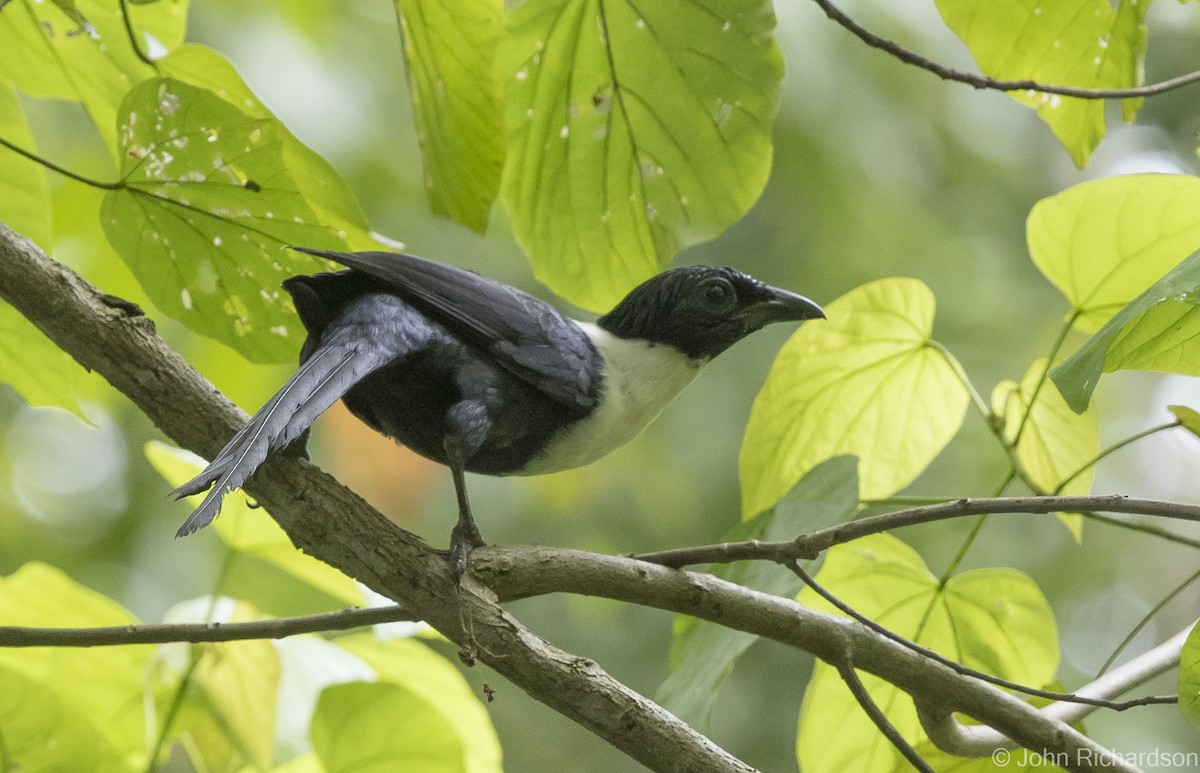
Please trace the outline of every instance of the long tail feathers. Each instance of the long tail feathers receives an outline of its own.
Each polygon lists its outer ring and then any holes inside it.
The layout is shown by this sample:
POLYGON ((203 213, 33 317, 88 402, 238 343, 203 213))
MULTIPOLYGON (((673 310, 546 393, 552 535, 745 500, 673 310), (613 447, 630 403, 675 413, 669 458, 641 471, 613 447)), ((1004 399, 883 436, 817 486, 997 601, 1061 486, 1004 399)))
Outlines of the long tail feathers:
POLYGON ((392 354, 378 347, 363 345, 348 336, 341 340, 326 341, 228 443, 199 475, 172 492, 177 499, 209 489, 207 496, 180 528, 176 536, 188 535, 208 525, 216 517, 225 494, 242 486, 272 450, 282 447, 300 435, 322 413, 363 377, 389 360, 392 354))

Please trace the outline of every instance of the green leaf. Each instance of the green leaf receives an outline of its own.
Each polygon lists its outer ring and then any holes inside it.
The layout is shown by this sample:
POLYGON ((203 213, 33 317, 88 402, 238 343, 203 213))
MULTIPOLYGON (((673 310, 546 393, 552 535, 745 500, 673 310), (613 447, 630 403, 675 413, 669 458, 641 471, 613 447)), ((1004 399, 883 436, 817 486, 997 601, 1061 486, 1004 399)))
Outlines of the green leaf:
MULTIPOLYGON (((670 660, 671 672, 657 691, 656 701, 689 724, 707 734, 711 712, 721 684, 738 658, 759 637, 711 623, 680 615, 676 616, 670 660)), ((721 541, 728 542, 751 540, 783 541, 844 521, 856 511, 859 499, 857 488, 857 460, 851 456, 838 456, 815 467, 771 510, 763 512, 751 520, 738 523, 721 541)), ((708 572, 739 585, 773 595, 792 596, 800 589, 801 581, 787 569, 767 562, 746 561, 711 566, 708 572)))
POLYGON ((452 727, 425 700, 401 686, 384 682, 351 682, 326 688, 319 698, 311 729, 313 747, 327 773, 386 773, 402 770, 408 773, 466 773, 462 744, 452 727))
MULTIPOLYGON (((121 647, 0 649, 0 684, 32 684, 47 697, 44 706, 57 705, 65 712, 58 732, 73 735, 96 733, 131 765, 144 764, 144 719, 142 687, 143 667, 153 653, 152 645, 134 645, 121 647), (93 731, 80 729, 78 722, 89 723, 93 731)), ((78 627, 125 626, 138 621, 115 602, 75 582, 54 567, 31 561, 10 576, 0 579, 0 626, 55 627, 78 627)), ((12 742, 8 723, 1 723, 6 742, 12 742)), ((105 749, 98 746, 98 754, 107 755, 105 749)), ((33 766, 31 770, 50 769, 33 766)))
POLYGON ((1178 405, 1169 405, 1167 408, 1175 417, 1183 428, 1194 435, 1200 438, 1200 412, 1186 406, 1178 405))
MULTIPOLYGON (((321 223, 331 230, 352 250, 378 249, 381 244, 394 248, 398 244, 369 231, 368 223, 352 191, 330 163, 298 140, 286 127, 279 123, 285 165, 307 203, 317 214, 321 223)), ((199 44, 187 44, 174 51, 159 63, 163 71, 179 80, 212 92, 250 116, 278 123, 276 119, 244 82, 232 64, 215 50, 199 44)))
MULTIPOLYGON (((69 356, 62 352, 22 315, 6 303, 0 302, 0 380, 14 388, 29 405, 36 406, 56 406, 70 411, 86 421, 76 400, 71 386, 80 369, 69 356)), ((34 242, 46 252, 52 248, 51 208, 48 183, 44 167, 0 147, 0 222, 34 242)), ((10 87, 0 82, 0 136, 32 151, 34 144, 19 98, 10 87)))
MULTIPOLYGON (((1024 470, 1041 490, 1066 496, 1085 495, 1089 493, 1094 475, 1094 467, 1075 475, 1083 465, 1095 459, 1099 449, 1098 421, 1094 411, 1086 411, 1080 416, 1071 410, 1057 390, 1044 383, 1047 360, 1041 357, 1031 365, 1019 385, 1010 381, 997 385, 997 391, 1007 395, 1004 412, 1006 437, 1010 444, 1020 431, 1016 449, 1017 456, 1024 470), (1070 481, 1062 485, 1072 475, 1070 481)), ((1081 537, 1082 524, 1080 515, 1058 514, 1078 541, 1081 537)))
POLYGON ((287 248, 290 244, 346 250, 348 233, 337 223, 326 223, 303 193, 334 181, 310 177, 289 165, 287 132, 277 120, 244 112, 213 93, 173 79, 159 78, 142 83, 130 93, 121 109, 122 183, 106 195, 101 210, 102 223, 113 247, 128 264, 158 308, 200 333, 221 340, 254 361, 284 361, 294 358, 303 330, 279 284, 290 275, 324 269, 324 263, 287 248))
MULTIPOLYGON (((1045 685, 1054 678, 1059 656, 1054 615, 1038 587, 1025 575, 1013 569, 979 569, 953 576, 943 588, 912 549, 890 535, 875 535, 831 549, 816 579, 828 590, 856 610, 898 634, 975 669, 1024 684, 1045 685)), ((899 755, 865 715, 834 668, 819 662, 804 695, 796 751, 804 773, 889 771, 898 764, 899 755)), ((860 674, 873 699, 907 740, 916 745, 925 739, 910 698, 897 688, 868 674, 860 674)), ((802 603, 833 614, 841 613, 807 588, 798 597, 802 603)))
MULTIPOLYGON (((281 674, 279 657, 269 639, 202 644, 202 652, 193 676, 210 708, 213 720, 235 746, 261 770, 269 770, 273 758, 277 697, 281 674)), ((220 622, 248 622, 261 618, 255 609, 244 602, 237 602, 229 613, 220 616, 220 622)))
MULTIPOLYGON (((1008 80, 1035 80, 1042 83, 1094 89, 1134 87, 1142 82, 1146 40, 1144 19, 1150 0, 1051 0, 1010 0, 1004 3, 987 0, 935 0, 944 21, 967 46, 982 71, 993 78, 1008 80)), ((1080 168, 1086 166, 1089 156, 1105 134, 1105 100, 1091 100, 1027 91, 1009 93, 1013 98, 1037 110, 1080 168)), ((1141 100, 1126 100, 1123 104, 1124 120, 1133 121, 1141 100)))
POLYGON ((1071 303, 1076 326, 1091 333, 1196 249, 1200 241, 1200 178, 1190 176, 1149 174, 1112 177, 1079 184, 1035 204, 1027 220, 1027 235, 1031 258, 1044 275, 1071 303))
POLYGON ((98 773, 123 773, 134 769, 103 734, 94 721, 44 683, 0 666, 0 759, 5 760, 5 771, 94 771, 98 773))
MULTIPOLYGON (((0 148, 0 222, 34 242, 44 251, 51 251, 53 246, 50 197, 46 169, 40 165, 6 148, 0 148)), ((0 137, 26 150, 35 151, 35 143, 18 96, 10 86, 0 82, 0 137)))
POLYGON ((425 168, 425 184, 433 212, 456 220, 480 232, 486 231, 489 212, 499 185, 504 153, 500 86, 496 70, 496 54, 504 5, 502 0, 460 0, 452 5, 432 0, 395 0, 401 24, 414 117, 425 168))
MULTIPOLYGON (((215 530, 231 549, 269 562, 315 588, 352 606, 364 606, 365 600, 362 590, 354 580, 333 567, 299 551, 282 530, 265 512, 252 510, 244 493, 237 491, 227 496, 220 512, 224 515, 214 523, 215 530)), ((204 463, 193 454, 158 441, 148 441, 145 446, 145 455, 155 469, 174 488, 191 479, 203 469, 204 463)))
POLYGON ((9 384, 31 406, 50 406, 62 408, 87 421, 74 395, 72 384, 80 370, 78 365, 14 308, 0 300, 0 382, 9 384))
POLYGON ((826 306, 828 321, 802 326, 782 348, 753 407, 740 457, 744 517, 770 507, 816 464, 837 454, 858 455, 860 495, 867 500, 889 496, 919 475, 961 426, 969 395, 957 372, 960 367, 930 339, 934 312, 934 298, 928 288, 918 280, 895 278, 868 283, 826 306))
POLYGON ((369 632, 338 638, 337 645, 361 659, 376 671, 379 680, 393 684, 428 704, 431 722, 435 715, 452 730, 461 751, 461 769, 468 773, 498 773, 502 770, 500 745, 487 710, 458 670, 452 664, 420 642, 409 639, 390 639, 382 642, 369 632))
POLYGON ((1179 707, 1184 717, 1193 728, 1200 731, 1200 624, 1193 627, 1186 639, 1181 651, 1178 684, 1179 707))
MULTIPOLYGON (((109 148, 117 150, 117 110, 124 96, 133 85, 156 74, 134 52, 117 0, 79 0, 70 4, 25 0, 12 0, 0 6, 0 49, 6 53, 0 59, 0 80, 6 80, 31 95, 82 102, 109 148)), ((187 19, 188 0, 161 0, 130 8, 133 27, 140 32, 139 44, 145 54, 149 49, 150 39, 168 49, 182 43, 187 19)))
POLYGON ((500 72, 507 80, 505 99, 508 153, 501 190, 518 241, 530 257, 538 278, 572 303, 593 311, 607 310, 635 285, 657 273, 682 248, 716 236, 743 215, 762 192, 771 164, 771 125, 778 104, 783 65, 772 35, 776 19, 767 0, 644 0, 638 3, 608 3, 591 0, 546 0, 518 5, 501 43, 500 72))
POLYGON ((1114 316, 1074 354, 1051 372, 1051 376, 1069 406, 1077 412, 1085 411, 1102 372, 1123 369, 1161 370, 1189 375, 1200 375, 1200 360, 1195 340, 1200 333, 1200 316, 1195 312, 1200 300, 1200 250, 1190 256, 1134 299, 1114 316))

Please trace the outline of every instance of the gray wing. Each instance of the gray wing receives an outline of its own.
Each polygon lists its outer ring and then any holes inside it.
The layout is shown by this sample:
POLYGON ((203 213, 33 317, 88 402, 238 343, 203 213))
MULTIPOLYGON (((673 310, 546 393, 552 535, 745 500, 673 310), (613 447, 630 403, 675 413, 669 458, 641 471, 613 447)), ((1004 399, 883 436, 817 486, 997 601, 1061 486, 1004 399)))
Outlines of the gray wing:
POLYGON ((559 403, 584 411, 596 405, 600 385, 594 346, 579 326, 539 299, 507 285, 458 268, 400 253, 378 252, 347 253, 299 248, 295 250, 322 257, 368 274, 384 282, 389 290, 447 328, 455 337, 489 353, 498 365, 559 403))
POLYGON ((177 532, 177 536, 187 535, 209 524, 216 517, 225 494, 242 486, 272 450, 284 447, 307 429, 315 419, 369 373, 423 344, 430 335, 429 325, 418 312, 403 308, 401 301, 386 295, 376 295, 362 300, 347 315, 327 329, 319 345, 281 389, 241 428, 202 472, 173 492, 176 498, 193 495, 211 487, 207 496, 177 532), (371 328, 378 330, 382 325, 390 335, 369 335, 371 328))

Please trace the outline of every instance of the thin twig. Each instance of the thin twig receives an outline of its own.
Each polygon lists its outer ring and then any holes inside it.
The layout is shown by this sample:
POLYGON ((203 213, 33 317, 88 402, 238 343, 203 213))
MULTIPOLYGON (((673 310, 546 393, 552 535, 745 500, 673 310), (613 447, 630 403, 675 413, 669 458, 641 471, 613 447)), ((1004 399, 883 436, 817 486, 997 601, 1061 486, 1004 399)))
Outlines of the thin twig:
POLYGON ((359 627, 414 619, 414 614, 399 605, 363 609, 355 608, 305 616, 236 623, 205 623, 138 625, 86 628, 37 628, 6 626, 0 627, 0 647, 33 647, 37 646, 82 647, 185 642, 215 642, 254 639, 276 639, 301 634, 343 630, 359 627))
POLYGON ((775 542, 761 541, 734 542, 653 552, 632 556, 640 560, 674 568, 707 563, 725 563, 741 560, 769 560, 782 563, 797 559, 812 559, 828 548, 867 536, 900 528, 980 514, 1043 514, 1061 512, 1107 511, 1200 522, 1200 506, 1168 501, 1135 498, 1122 495, 1093 495, 1089 496, 1041 496, 978 498, 965 498, 940 504, 902 509, 833 526, 792 540, 775 542))
POLYGON ((1200 540, 1194 539, 1151 524, 1117 518, 1092 511, 1083 511, 1079 513, 1085 518, 1116 527, 1147 534, 1164 540, 1196 549, 1200 549, 1200 540))
POLYGON ((876 703, 857 674, 849 658, 837 665, 838 673, 863 710, 889 742, 907 759, 912 766, 922 773, 935 773, 933 769, 887 718, 876 703))
POLYGON ((1095 89, 1042 83, 1034 80, 1004 80, 958 70, 939 63, 905 48, 864 28, 827 0, 814 0, 829 18, 852 33, 867 45, 881 50, 904 62, 933 73, 944 80, 960 82, 978 89, 1005 91, 1028 91, 1088 99, 1115 99, 1149 97, 1163 93, 1200 81, 1200 70, 1153 84, 1136 87, 1095 89))

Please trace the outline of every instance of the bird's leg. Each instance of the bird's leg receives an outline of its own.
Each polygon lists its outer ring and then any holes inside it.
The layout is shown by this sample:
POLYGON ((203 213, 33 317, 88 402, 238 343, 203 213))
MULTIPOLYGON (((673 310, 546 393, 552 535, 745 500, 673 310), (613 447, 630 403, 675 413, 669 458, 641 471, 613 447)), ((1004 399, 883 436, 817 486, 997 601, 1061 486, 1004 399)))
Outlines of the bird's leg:
POLYGON ((472 515, 465 484, 465 466, 468 459, 476 451, 486 438, 490 424, 484 404, 473 400, 464 400, 452 406, 445 416, 445 432, 443 444, 453 479, 458 505, 458 520, 451 533, 450 548, 451 569, 457 581, 465 572, 469 556, 472 550, 485 544, 472 515))
POLYGON ((458 520, 451 533, 450 546, 450 556, 452 564, 452 570, 456 579, 460 578, 466 569, 467 561, 472 550, 485 544, 472 515, 465 487, 465 475, 461 467, 452 466, 451 470, 453 477, 459 508, 458 520))

